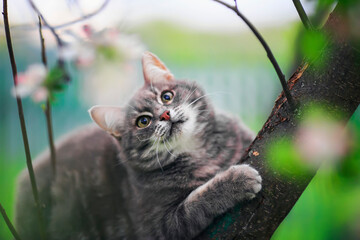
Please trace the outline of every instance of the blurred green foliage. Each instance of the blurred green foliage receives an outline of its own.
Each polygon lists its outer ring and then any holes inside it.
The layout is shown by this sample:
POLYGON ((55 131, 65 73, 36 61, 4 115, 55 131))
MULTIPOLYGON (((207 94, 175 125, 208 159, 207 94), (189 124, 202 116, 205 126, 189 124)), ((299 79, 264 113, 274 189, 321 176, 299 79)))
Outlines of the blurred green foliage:
MULTIPOLYGON (((255 64, 267 65, 272 66, 267 57, 265 52, 261 45, 250 31, 245 31, 236 33, 202 32, 174 25, 170 23, 157 21, 158 22, 151 22, 135 29, 134 32, 140 35, 142 39, 146 39, 146 44, 149 50, 155 52, 160 56, 166 56, 165 62, 173 62, 185 66, 197 66, 208 65, 220 68, 223 67, 238 67, 244 64, 248 65, 255 64)), ((286 69, 290 67, 294 52, 293 47, 293 43, 297 35, 299 25, 295 24, 291 26, 284 26, 277 28, 269 28, 261 29, 261 33, 265 38, 282 68, 286 69)))
POLYGON ((303 55, 305 59, 313 64, 316 64, 318 68, 319 67, 324 66, 325 62, 326 61, 320 61, 320 57, 319 59, 320 54, 326 45, 327 41, 328 42, 327 38, 324 33, 320 31, 310 30, 309 31, 305 31, 300 37, 302 55, 303 55))
MULTIPOLYGON (((360 162, 360 111, 358 109, 349 122, 347 127, 351 130, 353 142, 351 151, 340 161, 330 164, 323 164, 311 182, 287 217, 276 231, 272 239, 276 240, 289 239, 295 240, 304 238, 313 240, 330 239, 360 239, 360 233, 360 162)), ((275 157, 281 157, 283 164, 287 165, 292 164, 294 171, 289 174, 297 173, 296 167, 301 168, 306 168, 299 157, 300 156, 294 155, 294 141, 280 141, 281 145, 274 149, 275 153, 270 153, 275 157)), ((273 167, 278 167, 276 161, 273 167)))
POLYGON ((68 74, 66 73, 64 68, 59 66, 60 65, 55 65, 57 66, 52 67, 48 73, 43 84, 46 87, 49 92, 49 96, 51 101, 55 101, 55 96, 54 94, 58 92, 62 91, 66 88, 68 74))
MULTIPOLYGON (((320 169, 318 173, 288 216, 276 232, 273 238, 277 240, 286 239, 352 239, 360 227, 358 202, 360 202, 359 176, 360 150, 355 148, 346 161, 338 167, 320 169)), ((206 66, 226 69, 228 67, 236 68, 242 65, 249 66, 254 65, 258 71, 271 67, 264 51, 251 33, 214 33, 202 32, 186 29, 163 22, 152 22, 136 29, 132 32, 139 34, 145 41, 149 50, 157 53, 167 63, 189 67, 197 67, 206 66)), ((11 218, 13 217, 13 209, 16 177, 25 166, 23 150, 20 139, 20 129, 15 121, 12 126, 6 125, 0 126, 0 180, 0 200, 11 218), (13 141, 19 143, 18 147, 11 151, 3 147, 7 141, 13 141)), ((70 130, 89 121, 86 110, 88 106, 84 105, 77 96, 81 90, 74 77, 67 90, 57 96, 53 106, 55 135, 57 137, 70 130)), ((261 33, 268 42, 281 66, 285 69, 290 69, 294 56, 294 42, 300 25, 295 25, 289 28, 283 27, 272 29, 261 29, 261 33)), ((28 101, 24 101, 27 118, 30 141, 34 156, 47 146, 44 118, 41 109, 28 101)), ((10 84, 4 85, 4 81, 10 81, 11 77, 4 41, 0 37, 0 59, 5 64, 0 64, 0 74, 4 80, 0 84, 0 100, 2 105, 0 109, 4 112, 14 114, 15 104, 10 95, 10 84)), ((294 171, 288 174, 295 174, 300 169, 297 157, 291 141, 284 139, 276 147, 272 157, 277 160, 278 165, 294 164, 294 171), (287 162, 288 156, 292 156, 296 161, 292 163, 287 162)), ((18 44, 15 48, 19 69, 34 61, 39 62, 40 52, 36 49, 31 53, 26 49, 27 45, 22 46, 18 44), (39 58, 34 60, 34 54, 39 53, 39 58)), ((313 50, 320 47, 324 40, 323 36, 316 33, 310 33, 305 39, 304 51, 311 55, 313 50), (317 44, 311 42, 314 38, 317 44)), ((359 146, 360 120, 360 110, 350 119, 356 136, 354 146, 359 146)), ((0 240, 12 239, 2 219, 0 219, 0 240)), ((253 126, 261 127, 262 119, 249 123, 253 126)), ((105 49, 103 54, 111 59, 113 56, 105 49)), ((54 72, 54 79, 61 77, 61 73, 54 72)), ((0 115, 0 122, 5 119, 10 116, 0 115)))
POLYGON ((282 177, 287 177, 293 179, 293 177, 298 177, 303 175, 311 169, 304 163, 299 154, 292 140, 288 136, 283 138, 279 139, 273 141, 266 147, 268 151, 267 150, 266 156, 269 160, 270 166, 271 167, 278 172, 284 176, 282 177))
MULTIPOLYGON (((19 159, 19 156, 7 156, 5 152, 0 152, 0 167, 1 171, 0 178, 0 200, 10 219, 12 219, 14 208, 16 178, 21 170, 24 168, 24 164, 19 161, 13 161, 9 162, 5 160, 11 158, 19 159)), ((1 216, 0 225, 0 239, 3 240, 12 239, 12 235, 7 228, 1 216)))
POLYGON ((119 53, 114 46, 110 46, 100 45, 98 47, 97 45, 97 50, 98 54, 102 55, 105 59, 109 61, 116 60, 121 60, 122 56, 119 53))

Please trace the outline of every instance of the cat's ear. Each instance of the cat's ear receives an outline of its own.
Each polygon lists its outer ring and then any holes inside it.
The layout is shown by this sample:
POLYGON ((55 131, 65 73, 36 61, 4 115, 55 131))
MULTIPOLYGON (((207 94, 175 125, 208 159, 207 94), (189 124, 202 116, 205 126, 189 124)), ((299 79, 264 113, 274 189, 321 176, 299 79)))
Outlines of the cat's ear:
POLYGON ((121 126, 124 115, 122 111, 122 108, 115 106, 110 106, 96 105, 89 109, 88 111, 93 121, 104 130, 117 137, 121 137, 120 129, 121 131, 121 126))
POLYGON ((157 82, 170 81, 174 80, 174 76, 173 75, 165 65, 157 56, 150 52, 146 52, 143 54, 142 61, 143 71, 145 82, 145 84, 152 84, 157 82))

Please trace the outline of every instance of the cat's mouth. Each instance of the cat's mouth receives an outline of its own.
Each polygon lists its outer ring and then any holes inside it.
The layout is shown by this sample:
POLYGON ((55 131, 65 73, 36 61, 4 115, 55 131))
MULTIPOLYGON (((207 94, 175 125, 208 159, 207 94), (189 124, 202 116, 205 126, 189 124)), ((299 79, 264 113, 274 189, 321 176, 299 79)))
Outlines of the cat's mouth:
POLYGON ((180 121, 174 122, 170 122, 170 125, 167 136, 165 137, 170 138, 171 138, 181 135, 182 131, 182 127, 185 122, 186 121, 181 120, 180 121))

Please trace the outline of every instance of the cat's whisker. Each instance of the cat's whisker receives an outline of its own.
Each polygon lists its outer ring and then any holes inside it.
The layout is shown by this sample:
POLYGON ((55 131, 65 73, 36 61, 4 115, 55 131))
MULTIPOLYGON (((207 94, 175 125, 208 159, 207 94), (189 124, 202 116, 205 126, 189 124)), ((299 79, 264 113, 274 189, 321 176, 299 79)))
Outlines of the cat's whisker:
POLYGON ((207 96, 218 94, 220 93, 225 94, 224 92, 214 92, 216 93, 211 93, 203 95, 199 97, 187 105, 186 108, 190 107, 190 106, 199 100, 207 96))
POLYGON ((160 140, 160 137, 157 137, 150 149, 148 150, 144 156, 147 156, 152 150, 158 140, 160 140))
MULTIPOLYGON (((192 84, 188 94, 186 96, 183 101, 184 104, 191 96, 196 90, 198 88, 195 88, 192 92, 193 87, 195 86, 195 82, 192 83, 194 84, 192 84)), ((186 89, 185 89, 181 92, 183 93, 188 90, 186 89)))
POLYGON ((150 138, 145 139, 141 139, 137 136, 136 135, 137 139, 141 142, 144 142, 155 138, 155 136, 151 136, 150 138))
POLYGON ((199 97, 190 103, 184 108, 187 108, 191 106, 191 105, 195 103, 199 100, 209 95, 210 94, 207 94, 203 95, 199 97))
POLYGON ((170 147, 171 148, 172 148, 174 147, 170 144, 170 140, 169 142, 167 139, 165 139, 168 144, 170 147))
MULTIPOLYGON (((204 104, 202 104, 195 107, 194 110, 198 110, 200 108, 204 106, 205 106, 209 105, 206 103, 204 104)), ((199 111, 203 111, 205 110, 201 110, 199 111)), ((209 109, 208 111, 210 111, 209 109)))
POLYGON ((171 153, 169 149, 167 148, 166 141, 168 140, 164 139, 164 141, 163 139, 164 145, 168 153, 174 157, 177 157, 175 155, 171 153))
POLYGON ((157 143, 156 152, 156 154, 157 160, 162 171, 163 172, 164 172, 161 164, 159 158, 158 153, 158 149, 160 141, 157 143))
POLYGON ((194 93, 198 88, 195 88, 185 99, 183 102, 185 103, 194 93))
POLYGON ((129 104, 125 104, 130 107, 136 111, 136 108, 133 106, 129 104))

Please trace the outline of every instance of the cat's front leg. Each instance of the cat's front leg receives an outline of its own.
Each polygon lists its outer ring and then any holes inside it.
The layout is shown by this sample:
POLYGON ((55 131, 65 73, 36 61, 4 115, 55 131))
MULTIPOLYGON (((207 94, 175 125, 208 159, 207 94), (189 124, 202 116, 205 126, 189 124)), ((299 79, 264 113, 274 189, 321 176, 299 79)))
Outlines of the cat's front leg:
POLYGON ((210 224, 215 217, 223 213, 234 206, 237 203, 245 199, 252 199, 261 189, 261 185, 262 179, 258 172, 247 164, 232 166, 225 171, 218 174, 210 180, 193 191, 185 200, 167 219, 169 225, 166 235, 172 239, 190 239, 196 236, 210 224))

